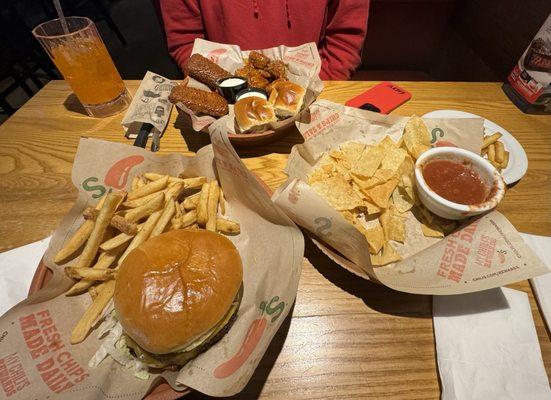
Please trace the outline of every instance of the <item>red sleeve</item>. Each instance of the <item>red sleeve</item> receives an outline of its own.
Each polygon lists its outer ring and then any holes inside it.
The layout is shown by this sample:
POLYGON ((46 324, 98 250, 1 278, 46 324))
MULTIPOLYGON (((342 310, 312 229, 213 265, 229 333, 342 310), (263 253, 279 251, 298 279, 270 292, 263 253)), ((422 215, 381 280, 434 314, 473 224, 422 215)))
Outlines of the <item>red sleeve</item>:
POLYGON ((326 80, 348 80, 361 61, 361 53, 366 33, 369 7, 370 0, 336 0, 330 1, 327 18, 327 22, 324 35, 321 40, 319 50, 322 63, 320 75, 321 79, 326 80))
POLYGON ((191 53, 193 45, 195 39, 205 37, 203 24, 199 5, 197 0, 160 0, 160 7, 164 24, 167 40, 168 49, 172 57, 181 69, 189 57, 191 53))

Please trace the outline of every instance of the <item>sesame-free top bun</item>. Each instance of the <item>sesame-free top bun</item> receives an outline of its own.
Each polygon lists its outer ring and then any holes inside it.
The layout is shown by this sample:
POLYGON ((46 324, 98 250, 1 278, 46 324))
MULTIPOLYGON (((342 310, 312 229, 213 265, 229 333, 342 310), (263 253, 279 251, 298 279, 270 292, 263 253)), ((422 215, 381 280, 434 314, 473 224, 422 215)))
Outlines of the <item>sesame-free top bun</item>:
POLYGON ((117 274, 114 298, 114 306, 120 322, 126 334, 143 349, 153 354, 167 354, 184 348, 216 326, 226 316, 241 286, 243 274, 241 258, 237 250, 230 240, 219 234, 204 230, 173 230, 150 239, 129 253, 121 265, 117 274))
POLYGON ((263 98, 255 96, 243 98, 237 101, 234 106, 235 119, 237 123, 240 132, 251 132, 263 130, 266 128, 269 123, 278 121, 277 120, 272 104, 263 98))
POLYGON ((294 116, 301 110, 306 92, 304 88, 297 84, 289 81, 280 81, 273 85, 269 97, 269 101, 273 106, 277 117, 284 118, 294 116))

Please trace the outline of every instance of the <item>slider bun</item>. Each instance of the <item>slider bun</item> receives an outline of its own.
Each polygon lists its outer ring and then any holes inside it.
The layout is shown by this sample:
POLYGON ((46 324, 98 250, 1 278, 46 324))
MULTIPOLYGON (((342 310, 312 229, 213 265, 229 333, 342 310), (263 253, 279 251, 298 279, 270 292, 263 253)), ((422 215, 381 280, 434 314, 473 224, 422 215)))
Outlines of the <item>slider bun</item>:
POLYGON ((281 81, 274 84, 270 93, 269 101, 273 106, 277 117, 284 118, 295 116, 301 110, 306 92, 304 88, 297 84, 289 81, 281 81))
POLYGON ((265 129, 269 123, 278 121, 271 103, 262 98, 257 96, 253 96, 240 99, 234 104, 234 111, 235 117, 239 130, 243 132, 260 131, 265 129))
POLYGON ((243 272, 241 259, 237 250, 230 240, 219 234, 204 230, 174 230, 160 235, 148 240, 129 253, 121 265, 117 276, 114 297, 115 310, 126 334, 143 349, 154 354, 167 354, 184 348, 213 328, 225 317, 234 301, 242 283, 243 272))

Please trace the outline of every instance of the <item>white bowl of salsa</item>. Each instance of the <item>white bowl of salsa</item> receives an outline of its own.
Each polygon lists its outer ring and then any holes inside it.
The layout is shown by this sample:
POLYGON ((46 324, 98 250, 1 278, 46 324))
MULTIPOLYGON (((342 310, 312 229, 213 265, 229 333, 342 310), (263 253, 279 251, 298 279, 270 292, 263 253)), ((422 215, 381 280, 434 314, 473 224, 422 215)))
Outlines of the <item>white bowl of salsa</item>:
POLYGON ((458 220, 481 214, 495 208, 502 199, 505 192, 505 184, 501 175, 493 165, 485 159, 474 153, 463 149, 452 147, 437 147, 424 152, 417 160, 415 166, 415 175, 419 197, 421 201, 430 211, 439 216, 447 219, 458 220))

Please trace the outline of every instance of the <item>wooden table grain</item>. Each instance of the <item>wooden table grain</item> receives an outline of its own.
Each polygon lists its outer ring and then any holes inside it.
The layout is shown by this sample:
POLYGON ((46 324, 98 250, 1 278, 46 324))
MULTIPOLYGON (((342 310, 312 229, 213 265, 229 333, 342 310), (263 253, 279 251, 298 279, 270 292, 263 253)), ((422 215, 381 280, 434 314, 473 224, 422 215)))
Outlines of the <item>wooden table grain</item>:
MULTIPOLYGON (((261 362, 250 383, 237 398, 286 399, 438 399, 440 395, 431 312, 431 297, 400 293, 359 279, 330 261, 307 240, 305 259, 296 304, 261 362)), ((84 136, 129 143, 124 137, 120 123, 122 115, 101 119, 88 118, 64 81, 52 81, 0 127, 0 252, 41 239, 53 231, 76 197, 76 190, 70 182, 71 168, 79 138, 84 136)), ((515 135, 528 154, 529 166, 527 175, 509 191, 499 208, 521 232, 551 236, 551 116, 526 115, 517 110, 504 95, 498 83, 460 83, 400 82, 402 86, 413 94, 413 98, 394 113, 402 115, 421 114, 437 109, 457 109, 475 113, 495 121, 515 135)), ((246 165, 274 189, 286 179, 283 170, 290 148, 302 140, 295 131, 278 143, 257 148, 238 150, 246 165)), ((193 132, 183 117, 174 112, 161 144, 161 153, 180 152, 190 155, 209 142, 207 135, 193 132)), ((551 378, 551 342, 527 281, 510 286, 528 293, 547 372, 551 378)), ((341 103, 369 88, 378 82, 327 82, 321 97, 341 103)), ((132 93, 138 88, 139 81, 126 81, 132 93)), ((194 392, 188 399, 207 397, 194 392)))

